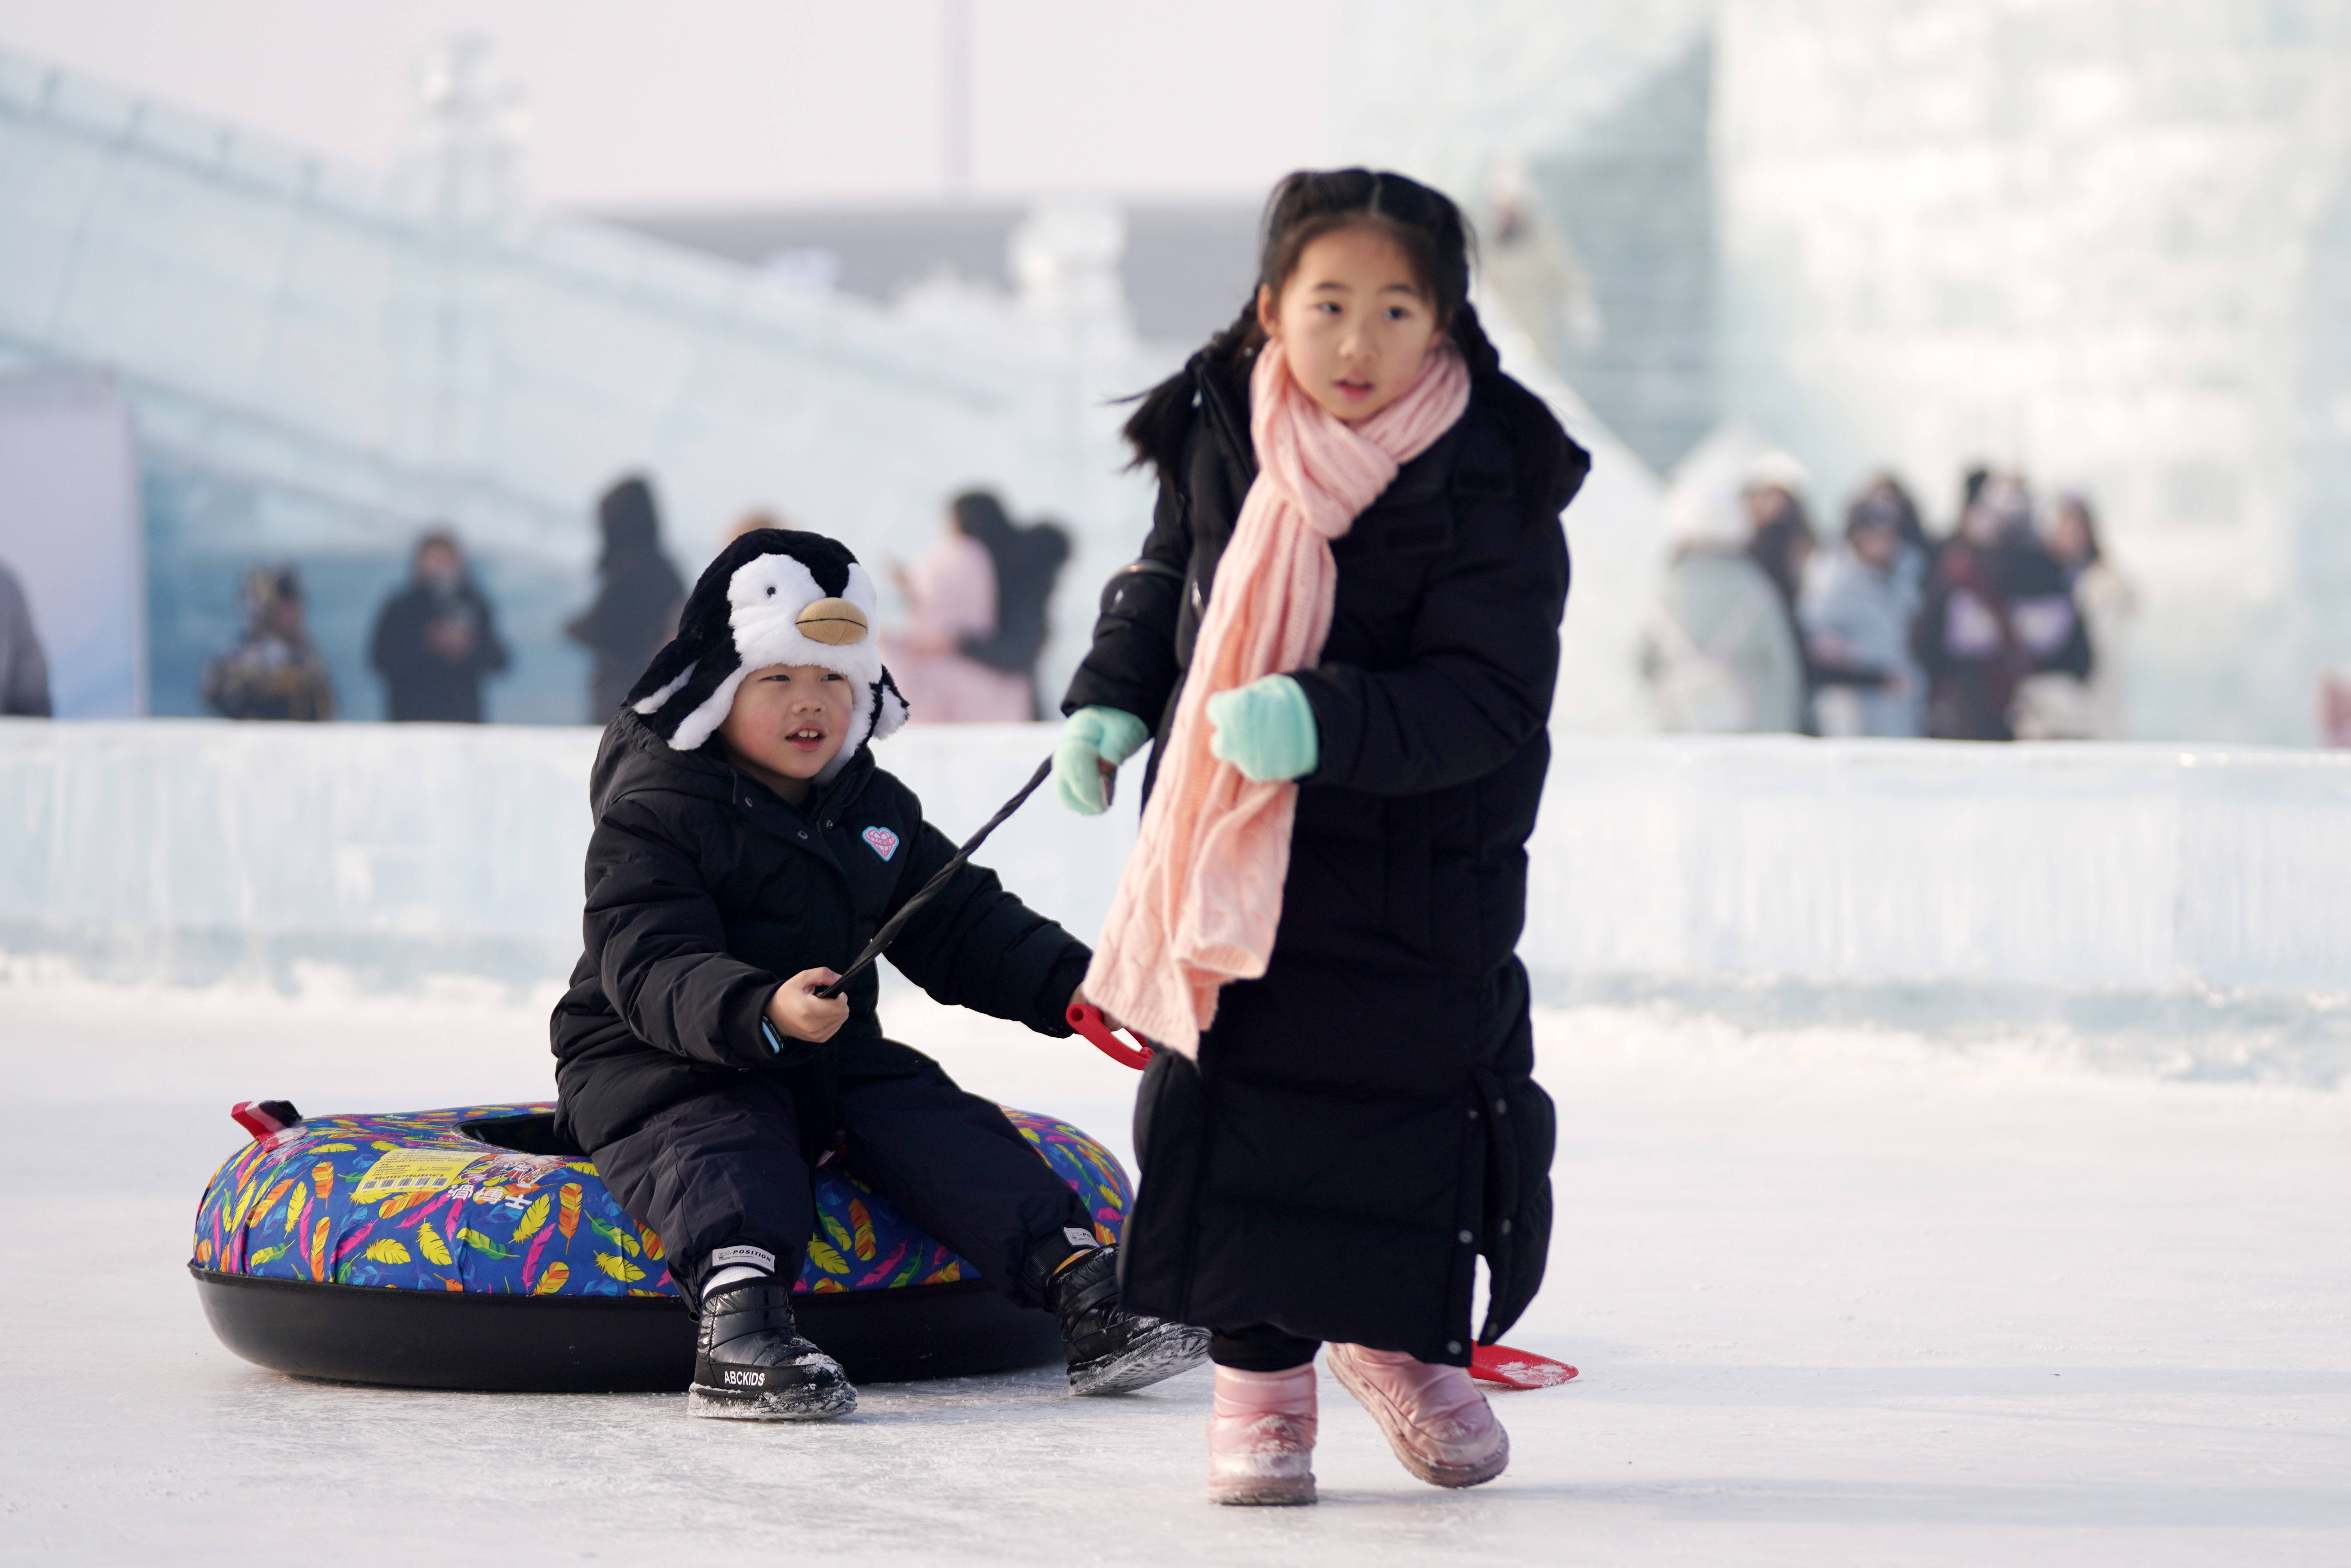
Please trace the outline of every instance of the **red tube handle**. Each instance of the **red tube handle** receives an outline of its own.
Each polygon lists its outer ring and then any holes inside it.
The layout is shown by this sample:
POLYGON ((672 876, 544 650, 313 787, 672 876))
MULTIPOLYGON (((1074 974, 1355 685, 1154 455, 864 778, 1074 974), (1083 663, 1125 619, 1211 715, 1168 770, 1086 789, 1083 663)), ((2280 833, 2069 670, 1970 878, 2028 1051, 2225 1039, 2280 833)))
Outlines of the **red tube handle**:
POLYGON ((1067 1019, 1074 1030, 1102 1052, 1123 1065, 1140 1071, 1148 1065, 1154 1055, 1152 1048, 1136 1037, 1134 1045, 1128 1045, 1113 1031, 1105 1016, 1099 1008, 1089 1002, 1071 1003, 1066 1013, 1067 1019))

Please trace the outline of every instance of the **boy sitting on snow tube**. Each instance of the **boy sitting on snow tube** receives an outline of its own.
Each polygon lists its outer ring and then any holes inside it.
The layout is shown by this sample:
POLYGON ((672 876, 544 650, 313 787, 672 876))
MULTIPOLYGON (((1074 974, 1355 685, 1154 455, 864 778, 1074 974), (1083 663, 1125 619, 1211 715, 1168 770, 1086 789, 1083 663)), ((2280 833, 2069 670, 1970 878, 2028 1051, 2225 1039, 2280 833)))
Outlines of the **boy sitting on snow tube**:
MULTIPOLYGON (((863 945, 954 853, 906 787, 876 766, 867 742, 892 734, 907 713, 870 636, 873 586, 847 548, 819 535, 764 528, 736 540, 707 568, 686 602, 677 637, 657 655, 603 737, 590 786, 597 821, 587 857, 586 951, 552 1019, 560 1128, 578 1141, 629 1216, 663 1237, 680 1291, 701 1314, 690 1410, 700 1416, 820 1419, 853 1410, 856 1396, 837 1364, 797 1333, 789 1293, 814 1226, 811 1168, 837 1157, 1014 1301, 1060 1315, 1073 1394, 1110 1393, 1154 1383, 1206 1358, 1207 1333, 1123 1311, 1113 1249, 1097 1245, 1087 1209, 991 1103, 963 1092, 929 1058, 881 1035, 870 968, 834 999, 820 995, 863 945)), ((931 995, 1060 1036, 1091 956, 1085 946, 1001 889, 992 873, 968 864, 906 925, 890 956, 931 995)))

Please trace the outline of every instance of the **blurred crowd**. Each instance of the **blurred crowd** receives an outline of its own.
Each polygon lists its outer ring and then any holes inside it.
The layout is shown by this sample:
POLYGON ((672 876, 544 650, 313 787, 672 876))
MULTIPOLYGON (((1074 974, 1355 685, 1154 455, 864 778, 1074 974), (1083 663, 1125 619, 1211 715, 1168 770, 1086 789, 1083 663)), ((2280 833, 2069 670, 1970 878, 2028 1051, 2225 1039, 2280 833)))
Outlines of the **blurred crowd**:
POLYGON ((1966 740, 2120 739, 2126 734, 2121 647, 2135 600, 2130 586, 2105 558, 2091 502, 2073 492, 2037 500, 2023 475, 1985 468, 1968 473, 1949 533, 1931 533, 1911 495, 1891 476, 1876 478, 1850 500, 1834 537, 1824 541, 1807 510, 1805 471, 1784 454, 1762 453, 1740 460, 1734 481, 1700 470, 1677 482, 1666 505, 1673 551, 1641 641, 1641 670, 1663 730, 1688 733, 1791 732, 1832 737, 1922 737, 1966 740))
MULTIPOLYGON (((976 490, 953 498, 940 538, 911 565, 889 565, 905 606, 902 622, 885 635, 885 654, 917 720, 931 722, 1019 721, 1044 716, 1035 670, 1047 641, 1049 601, 1071 548, 1067 531, 1051 522, 1018 526, 994 494, 976 490)), ((382 685, 388 720, 477 724, 485 719, 484 684, 510 666, 492 604, 454 530, 434 527, 415 542, 406 581, 381 605, 369 643, 369 665, 382 685)), ((634 475, 616 482, 598 501, 601 542, 593 601, 563 629, 591 660, 581 718, 600 724, 613 712, 677 624, 688 584, 664 550, 658 506, 649 482, 634 475)), ((333 679, 309 629, 300 573, 292 564, 252 568, 241 583, 242 633, 204 667, 200 694, 213 712, 239 720, 324 721, 338 715, 333 679)), ((33 665, 0 648, 0 677, 27 684, 33 665)), ((757 512, 738 521, 719 543, 756 528, 787 526, 757 512)), ((30 616, 0 614, 0 628, 20 623, 30 640, 30 616)), ((16 582, 0 572, 0 612, 16 582)))
MULTIPOLYGON (((1666 499, 1670 553, 1636 655, 1660 729, 1682 733, 1770 733, 1984 740, 2124 738, 2127 732, 2123 650, 2137 596, 2106 554, 2090 499, 2072 491, 2037 497, 2022 474, 1984 467, 1966 474, 1947 528, 1934 530, 1900 481, 1884 475, 1850 497, 1834 531, 1814 524, 1805 471, 1792 458, 1756 446, 1687 465, 1666 499)), ((977 489, 953 497, 935 542, 910 562, 878 563, 899 591, 900 613, 883 633, 884 655, 919 722, 1001 722, 1046 716, 1036 669, 1047 643, 1050 600, 1072 547, 1068 531, 1051 520, 1019 524, 996 495, 977 489)), ((378 608, 366 650, 392 722, 479 723, 487 716, 484 687, 514 662, 495 607, 455 531, 437 526, 415 539, 405 580, 378 608)), ((653 489, 633 475, 606 489, 596 507, 601 539, 592 601, 562 629, 590 658, 579 717, 595 723, 612 713, 676 624, 688 584, 666 553, 653 489)), ((241 633, 204 667, 200 695, 214 713, 237 719, 320 721, 338 716, 335 682, 310 630, 298 568, 278 563, 249 569, 240 585, 241 633)), ((22 583, 0 562, 0 716, 47 716, 51 677, 22 583)), ((2351 747, 2351 680, 2329 679, 2321 695, 2322 744, 2351 747)), ((789 525, 758 512, 736 522, 718 545, 753 528, 789 525)))

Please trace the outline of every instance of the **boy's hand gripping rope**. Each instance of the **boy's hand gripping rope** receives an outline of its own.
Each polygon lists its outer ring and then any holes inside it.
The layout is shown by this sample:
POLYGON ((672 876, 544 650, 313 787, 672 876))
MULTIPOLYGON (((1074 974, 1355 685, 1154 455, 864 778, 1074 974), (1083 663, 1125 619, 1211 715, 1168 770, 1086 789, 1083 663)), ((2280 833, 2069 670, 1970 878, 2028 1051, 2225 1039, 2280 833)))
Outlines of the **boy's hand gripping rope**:
MULTIPOLYGON (((913 915, 945 886, 995 830, 1012 815, 1051 775, 1054 762, 1050 757, 1035 770, 1025 785, 961 846, 956 854, 917 891, 877 933, 837 980, 813 993, 828 999, 838 997, 853 977, 872 965, 892 944, 913 915)), ((1152 1058, 1148 1044, 1127 1045, 1112 1033, 1101 1010, 1088 1003, 1073 1003, 1067 1012, 1068 1022, 1085 1039, 1121 1063, 1140 1071, 1152 1058)))

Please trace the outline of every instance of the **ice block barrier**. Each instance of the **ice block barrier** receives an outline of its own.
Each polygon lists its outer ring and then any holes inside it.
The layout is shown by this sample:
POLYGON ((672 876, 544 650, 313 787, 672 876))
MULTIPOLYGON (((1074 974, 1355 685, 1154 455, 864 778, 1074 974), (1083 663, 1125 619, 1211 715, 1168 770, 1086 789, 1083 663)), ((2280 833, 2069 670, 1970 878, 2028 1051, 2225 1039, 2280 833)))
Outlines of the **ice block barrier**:
MULTIPOLYGON (((2351 997, 2351 757, 2292 751, 1729 739, 1561 739, 1531 852, 1530 911, 1520 950, 1541 992, 1782 983, 1824 987, 1955 986, 2178 997, 2220 993, 2307 999, 2351 997)), ((66 725, 0 720, 0 954, 54 956, 99 976, 197 982, 239 975, 285 981, 314 964, 385 989, 455 974, 524 985, 561 979, 576 957, 593 732, 583 728, 234 725, 190 720, 66 725)), ((981 858, 1023 897, 1088 937, 1097 930, 1134 832, 1130 810, 1082 821, 1040 799, 1005 824, 981 858)), ((1050 749, 1050 726, 914 727, 881 748, 951 837, 976 828, 1050 749)))

